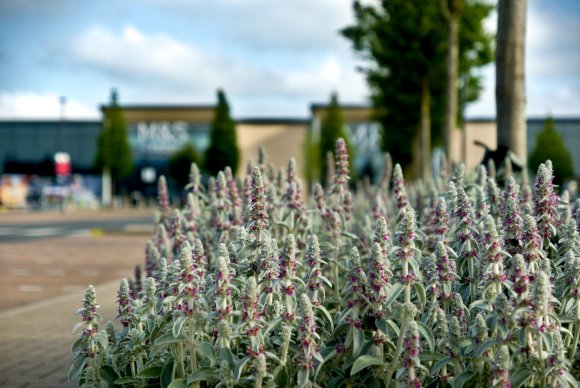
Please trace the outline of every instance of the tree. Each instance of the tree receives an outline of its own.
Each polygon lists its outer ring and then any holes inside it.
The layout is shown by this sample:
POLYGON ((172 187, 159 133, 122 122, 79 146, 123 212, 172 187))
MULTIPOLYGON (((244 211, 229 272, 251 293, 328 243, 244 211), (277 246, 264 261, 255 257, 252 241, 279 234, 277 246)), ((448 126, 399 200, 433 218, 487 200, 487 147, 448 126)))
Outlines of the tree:
POLYGON ((118 104, 118 96, 117 92, 114 88, 111 93, 111 98, 109 106, 104 108, 104 115, 103 126, 98 139, 97 149, 94 164, 97 169, 105 175, 110 175, 113 182, 113 187, 118 192, 120 182, 131 174, 133 169, 132 153, 128 141, 127 126, 121 109, 118 104))
POLYGON ((199 164, 199 155, 192 145, 192 144, 188 142, 179 150, 171 155, 169 159, 168 170, 169 174, 176 182, 178 186, 183 187, 189 183, 189 176, 192 163, 196 163, 199 164))
POLYGON ((497 146, 505 146, 511 150, 525 163, 526 155, 525 79, 525 41, 526 19, 526 0, 499 0, 498 7, 498 25, 496 39, 496 100, 497 122, 497 146))
MULTIPOLYGON (((320 140, 318 156, 321 169, 321 180, 327 175, 327 152, 333 152, 334 154, 336 142, 339 138, 343 138, 348 146, 348 134, 346 130, 346 126, 339 102, 337 92, 332 92, 329 105, 325 115, 322 120, 320 132, 320 140)), ((349 146, 349 158, 353 160, 352 150, 349 146)))
MULTIPOLYGON (((445 86, 447 58, 447 25, 440 2, 433 0, 382 0, 378 5, 364 5, 356 0, 353 5, 357 23, 342 30, 342 34, 352 42, 355 50, 368 62, 362 70, 365 74, 371 90, 371 99, 378 112, 377 118, 383 128, 383 149, 390 152, 395 160, 416 176, 429 177, 430 151, 432 145, 441 142, 445 107, 445 86)), ((467 79, 466 86, 477 86, 477 76, 471 73, 472 68, 488 62, 485 54, 490 52, 490 36, 483 33, 482 22, 491 9, 480 1, 466 0, 458 16, 459 64, 459 76, 467 79)), ((478 91, 457 93, 467 99, 478 91)), ((460 86, 456 79, 454 85, 460 86)))
POLYGON ((442 6, 443 14, 447 23, 447 61, 446 84, 445 88, 446 92, 445 123, 444 131, 445 151, 446 155, 450 158, 452 145, 451 143, 452 133, 456 126, 457 120, 458 96, 456 84, 458 79, 458 53, 459 49, 458 34, 458 16, 461 12, 462 0, 441 0, 442 6))
POLYGON ((205 155, 205 169, 210 175, 215 175, 229 165, 234 173, 237 171, 240 156, 240 152, 237 143, 237 137, 235 124, 230 115, 228 102, 223 91, 220 88, 217 93, 218 101, 210 130, 210 143, 205 155))
POLYGON ((549 159, 552 161, 554 173, 554 183, 559 184, 565 183, 568 180, 574 178, 574 172, 572 156, 566 147, 562 138, 556 129, 552 117, 547 117, 543 130, 538 133, 536 140, 536 144, 534 149, 529 156, 529 167, 532 173, 536 173, 539 165, 549 159))

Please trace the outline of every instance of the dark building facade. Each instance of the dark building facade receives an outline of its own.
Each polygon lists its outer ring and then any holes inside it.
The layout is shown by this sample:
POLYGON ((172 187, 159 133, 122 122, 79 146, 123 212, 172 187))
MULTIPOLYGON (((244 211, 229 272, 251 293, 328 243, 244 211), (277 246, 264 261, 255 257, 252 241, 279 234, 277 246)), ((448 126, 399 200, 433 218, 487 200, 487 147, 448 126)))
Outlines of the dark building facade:
POLYGON ((102 121, 61 121, 57 120, 51 121, 14 120, 12 121, 0 121, 0 172, 5 173, 45 175, 53 175, 54 171, 51 166, 56 152, 68 152, 71 158, 74 173, 94 173, 93 164, 96 148, 97 139, 101 129, 102 121))

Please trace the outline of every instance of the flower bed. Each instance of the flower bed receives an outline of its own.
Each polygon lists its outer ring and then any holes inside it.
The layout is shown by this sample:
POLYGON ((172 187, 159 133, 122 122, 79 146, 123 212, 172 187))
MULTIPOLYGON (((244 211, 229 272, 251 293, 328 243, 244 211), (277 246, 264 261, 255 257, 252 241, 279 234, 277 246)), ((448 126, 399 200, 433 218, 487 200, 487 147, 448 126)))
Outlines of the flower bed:
POLYGON ((312 197, 304 200, 304 188, 297 176, 293 159, 286 170, 276 173, 261 151, 258 164, 249 166, 243 181, 237 182, 228 168, 203 187, 196 165, 192 166, 187 202, 182 210, 170 210, 164 177, 159 180, 159 215, 154 236, 145 248, 145 280, 142 289, 122 279, 119 290, 117 325, 109 322, 101 329, 93 286, 88 287, 81 309, 80 336, 73 346, 74 359, 68 376, 90 386, 109 385, 181 387, 190 386, 350 386, 557 387, 576 386, 578 344, 580 336, 580 249, 579 240, 580 200, 573 201, 573 193, 564 193, 560 198, 554 190, 551 162, 540 165, 533 190, 525 175, 516 177, 507 169, 501 187, 483 165, 467 175, 461 165, 448 175, 446 167, 434 182, 406 187, 400 166, 392 167, 386 157, 386 173, 379 185, 360 184, 355 191, 348 190, 349 167, 345 144, 340 138, 336 147, 336 164, 330 187, 313 186, 312 197))

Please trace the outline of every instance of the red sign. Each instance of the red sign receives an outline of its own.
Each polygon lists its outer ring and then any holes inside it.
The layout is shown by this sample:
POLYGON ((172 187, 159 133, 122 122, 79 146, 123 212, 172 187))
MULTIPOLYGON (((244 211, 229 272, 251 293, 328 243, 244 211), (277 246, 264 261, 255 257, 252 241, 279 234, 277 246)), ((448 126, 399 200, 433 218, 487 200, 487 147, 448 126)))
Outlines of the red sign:
POLYGON ((54 157, 55 161, 55 171, 57 176, 67 176, 71 174, 71 165, 70 154, 62 152, 57 152, 54 157))

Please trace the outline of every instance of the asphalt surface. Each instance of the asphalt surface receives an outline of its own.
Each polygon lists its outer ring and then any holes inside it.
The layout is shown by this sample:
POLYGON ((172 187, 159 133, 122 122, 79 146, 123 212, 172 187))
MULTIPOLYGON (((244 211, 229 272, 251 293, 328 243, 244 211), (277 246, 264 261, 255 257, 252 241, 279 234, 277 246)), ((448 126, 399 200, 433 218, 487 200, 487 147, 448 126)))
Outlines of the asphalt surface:
POLYGON ((79 220, 68 220, 64 218, 60 220, 50 220, 45 222, 3 223, 0 215, 0 244, 10 242, 24 241, 41 238, 72 236, 86 236, 104 233, 126 233, 147 232, 152 230, 153 220, 152 214, 134 216, 128 215, 121 218, 113 219, 92 219, 88 218, 79 220))

